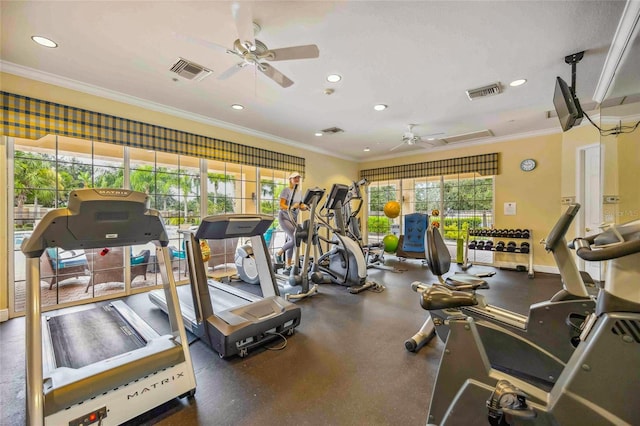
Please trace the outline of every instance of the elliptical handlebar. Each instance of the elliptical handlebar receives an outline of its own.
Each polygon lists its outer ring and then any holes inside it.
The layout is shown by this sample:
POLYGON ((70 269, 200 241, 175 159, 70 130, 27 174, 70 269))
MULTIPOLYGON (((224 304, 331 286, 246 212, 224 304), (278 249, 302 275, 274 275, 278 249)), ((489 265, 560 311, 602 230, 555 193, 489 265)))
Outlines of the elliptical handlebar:
POLYGON ((640 253, 640 239, 629 241, 624 241, 608 247, 592 250, 591 245, 590 238, 576 238, 574 241, 577 255, 584 260, 591 261, 602 261, 614 259, 626 256, 633 254, 640 253))
POLYGON ((545 240, 545 251, 553 251, 558 243, 562 242, 571 224, 580 208, 580 204, 576 203, 569 206, 561 218, 556 223, 545 240))
POLYGON ((294 186, 290 196, 288 200, 287 201, 287 212, 289 216, 289 218, 292 223, 296 223, 296 222, 292 213, 293 207, 292 207, 295 197, 295 195, 298 189, 299 185, 297 182, 294 186))

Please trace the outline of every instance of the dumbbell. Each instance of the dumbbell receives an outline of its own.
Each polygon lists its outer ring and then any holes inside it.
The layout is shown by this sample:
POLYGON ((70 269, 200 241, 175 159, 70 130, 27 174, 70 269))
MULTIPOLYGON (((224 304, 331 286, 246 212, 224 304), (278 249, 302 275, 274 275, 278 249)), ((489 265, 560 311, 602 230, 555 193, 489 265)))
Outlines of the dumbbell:
POLYGON ((508 229, 506 235, 504 235, 510 238, 514 238, 515 236, 515 231, 511 229, 508 229))
POLYGON ((493 242, 494 241, 490 240, 486 242, 484 246, 484 250, 492 250, 493 246, 493 242))
POLYGON ((520 246, 520 252, 523 253, 529 253, 530 248, 530 244, 527 242, 522 242, 520 246))
POLYGON ((470 241, 468 245, 468 248, 471 249, 476 249, 476 241, 474 240, 475 241, 470 241))
POLYGON ((480 240, 476 242, 476 248, 477 250, 481 250, 485 248, 484 247, 485 242, 482 240, 480 240))
POLYGON ((495 250, 501 252, 505 250, 505 242, 503 241, 498 241, 495 247, 495 250))
POLYGON ((514 237, 517 238, 521 238, 522 236, 522 230, 518 229, 517 228, 514 232, 514 237))
POLYGON ((509 241, 506 246, 506 251, 511 252, 515 252, 517 245, 514 241, 509 241))
POLYGON ((527 239, 531 238, 530 237, 530 233, 529 229, 524 229, 522 232, 522 238, 527 239))

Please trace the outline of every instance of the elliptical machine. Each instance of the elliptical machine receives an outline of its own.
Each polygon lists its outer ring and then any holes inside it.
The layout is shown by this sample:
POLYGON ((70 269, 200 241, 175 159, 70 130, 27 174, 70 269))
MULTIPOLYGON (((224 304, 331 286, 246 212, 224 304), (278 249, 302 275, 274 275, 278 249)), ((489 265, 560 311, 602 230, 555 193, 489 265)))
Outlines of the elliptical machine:
MULTIPOLYGON (((300 299, 317 293, 318 285, 311 285, 310 271, 312 266, 310 259, 310 248, 313 243, 313 231, 315 227, 315 211, 326 190, 316 187, 307 189, 302 203, 310 207, 310 217, 296 226, 295 241, 296 248, 294 252, 293 266, 288 276, 278 272, 283 265, 273 264, 277 284, 281 294, 283 294, 286 300, 300 299), (303 241, 305 245, 305 253, 302 259, 302 267, 300 267, 300 252, 303 241)), ((259 280, 256 262, 251 244, 245 244, 236 250, 235 263, 238 274, 243 281, 252 284, 258 284, 259 280)), ((299 187, 295 184, 288 206, 293 206, 293 197, 299 187)))
POLYGON ((362 249, 365 259, 366 265, 368 269, 374 268, 394 272, 401 272, 394 267, 384 265, 384 244, 381 242, 376 243, 364 244, 361 229, 361 223, 358 216, 363 205, 363 200, 361 188, 366 186, 368 182, 365 177, 359 181, 352 183, 349 187, 342 209, 346 235, 358 243, 362 249))
POLYGON ((317 215, 318 224, 315 228, 313 243, 314 247, 314 261, 311 278, 316 283, 333 283, 349 287, 349 292, 356 294, 368 289, 384 290, 382 286, 372 281, 367 281, 367 263, 363 252, 359 243, 348 236, 345 227, 344 216, 342 210, 350 188, 343 184, 334 184, 323 207, 317 215), (322 248, 323 242, 332 248, 325 253, 322 248), (331 234, 331 239, 321 235, 323 230, 331 234), (335 222, 336 226, 331 226, 330 220, 335 222))
MULTIPOLYGON (((429 408, 428 423, 444 425, 468 425, 486 417, 492 425, 541 424, 545 425, 578 424, 640 424, 640 411, 633 401, 640 392, 640 380, 636 379, 640 367, 640 285, 638 280, 640 269, 640 219, 626 224, 615 226, 597 235, 573 240, 577 255, 586 261, 608 261, 604 287, 599 290, 596 309, 582 325, 576 348, 559 377, 551 388, 525 381, 509 372, 497 370, 489 362, 487 341, 479 333, 477 321, 468 316, 452 316, 448 318, 449 332, 444 353, 441 360, 429 408)), ((508 338, 509 330, 496 328, 497 332, 508 338)))

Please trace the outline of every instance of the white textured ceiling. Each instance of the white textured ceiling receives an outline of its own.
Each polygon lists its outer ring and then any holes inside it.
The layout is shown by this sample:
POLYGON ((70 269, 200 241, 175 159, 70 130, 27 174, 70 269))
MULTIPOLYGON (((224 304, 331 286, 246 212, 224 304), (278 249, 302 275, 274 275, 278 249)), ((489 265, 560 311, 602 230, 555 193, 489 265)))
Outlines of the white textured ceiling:
POLYGON ((205 40, 230 48, 238 36, 231 13, 231 3, 219 1, 43 1, 1 1, 2 34, 0 57, 4 71, 112 97, 163 108, 178 110, 263 134, 276 140, 359 161, 432 149, 425 143, 388 151, 399 144, 409 122, 417 125, 413 131, 418 135, 442 133, 445 137, 488 129, 499 137, 560 128, 555 117, 549 118, 556 75, 571 82, 571 67, 563 62, 566 55, 585 50, 585 57, 577 66, 577 94, 583 104, 590 102, 625 4, 621 1, 310 1, 288 2, 259 1, 248 3, 255 21, 263 28, 257 37, 271 49, 315 43, 320 51, 320 58, 271 63, 296 84, 285 89, 248 67, 225 81, 217 77, 238 61, 235 56, 175 37, 175 33, 205 40), (182 79, 168 70, 179 56, 214 70, 214 74, 199 82, 182 79), (464 90, 500 81, 504 93, 469 102, 464 90), (46 49, 30 41, 32 35, 43 35, 60 43, 58 49, 46 49), (344 133, 315 137, 315 131, 335 126, 344 129, 344 133), (335 85, 324 80, 329 73, 340 73, 344 79, 335 85), (529 80, 524 86, 513 88, 507 84, 518 77, 529 80), (372 106, 379 102, 390 106, 385 112, 375 112, 372 106), (243 112, 230 109, 235 102, 245 105, 243 112), (336 90, 331 96, 323 94, 328 87, 336 90))

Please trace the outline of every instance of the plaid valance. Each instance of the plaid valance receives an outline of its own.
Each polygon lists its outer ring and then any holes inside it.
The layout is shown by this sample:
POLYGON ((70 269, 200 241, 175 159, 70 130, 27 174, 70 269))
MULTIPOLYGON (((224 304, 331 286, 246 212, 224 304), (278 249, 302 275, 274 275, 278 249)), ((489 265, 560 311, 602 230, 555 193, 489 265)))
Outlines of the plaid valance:
POLYGON ((38 139, 48 134, 71 137, 196 157, 287 171, 297 171, 304 175, 305 162, 303 158, 231 142, 100 113, 0 91, 2 115, 2 135, 30 139, 38 139))
POLYGON ((477 173, 484 176, 494 175, 498 175, 498 153, 485 154, 441 160, 392 166, 373 169, 360 170, 360 177, 365 178, 369 181, 375 181, 425 177, 434 176, 449 175, 461 173, 477 173))

